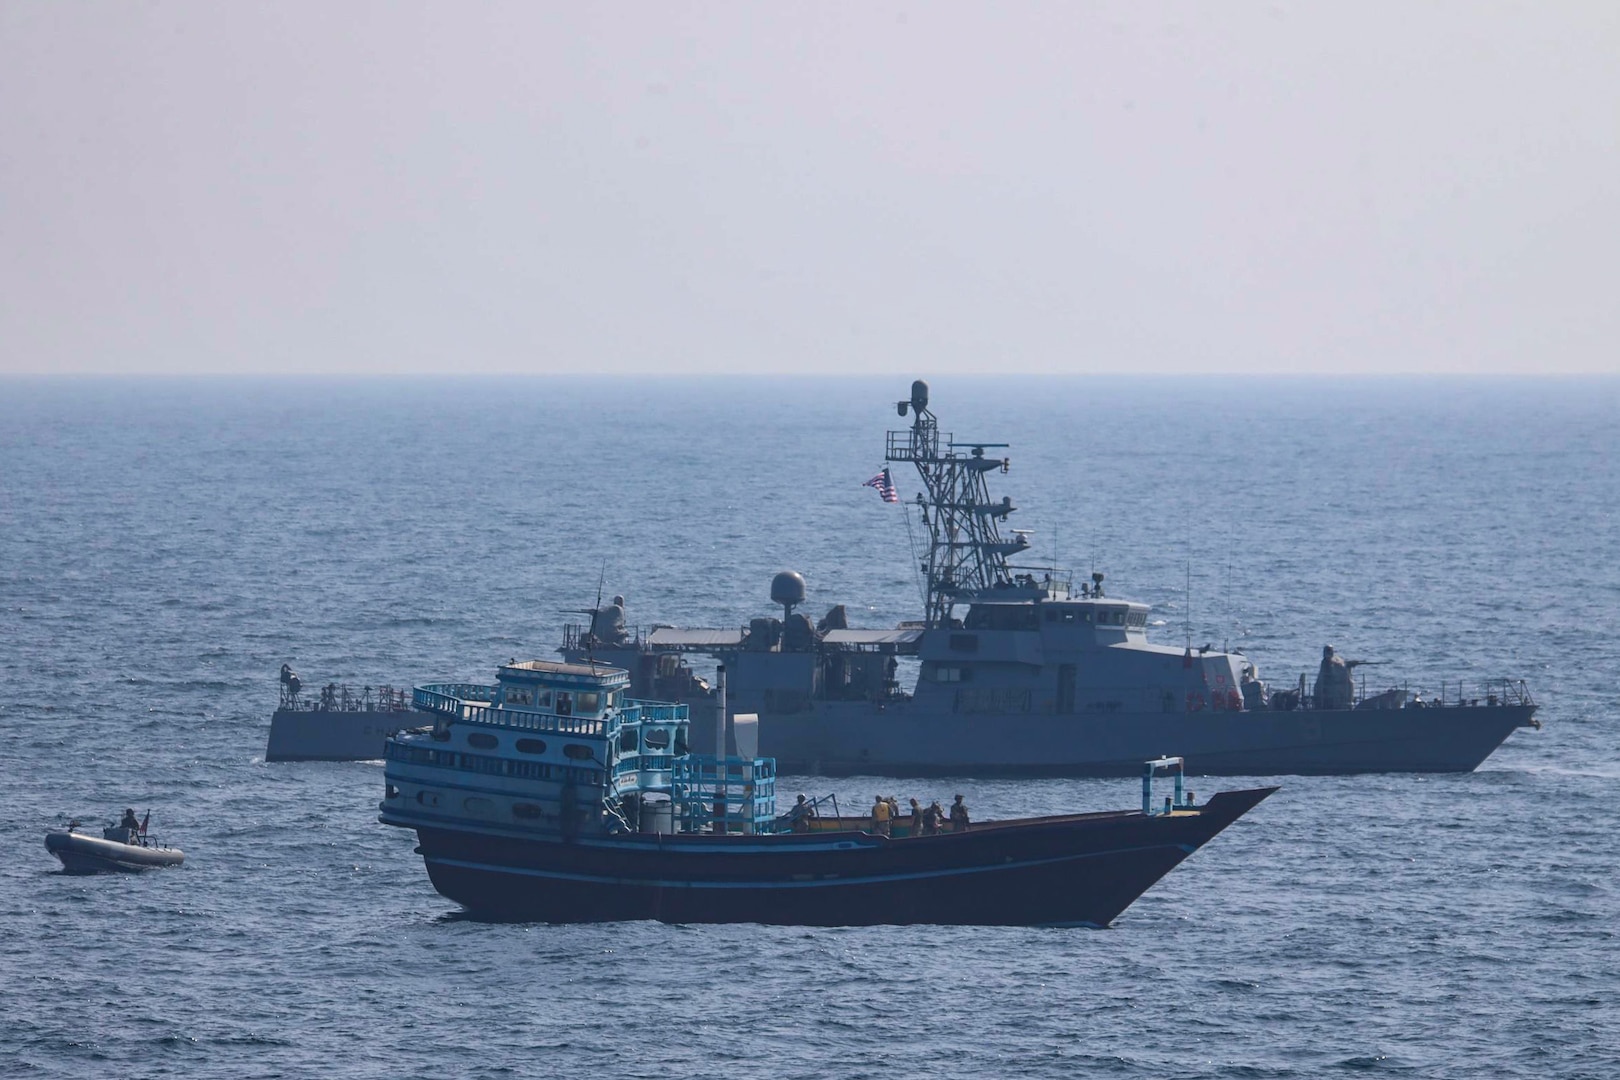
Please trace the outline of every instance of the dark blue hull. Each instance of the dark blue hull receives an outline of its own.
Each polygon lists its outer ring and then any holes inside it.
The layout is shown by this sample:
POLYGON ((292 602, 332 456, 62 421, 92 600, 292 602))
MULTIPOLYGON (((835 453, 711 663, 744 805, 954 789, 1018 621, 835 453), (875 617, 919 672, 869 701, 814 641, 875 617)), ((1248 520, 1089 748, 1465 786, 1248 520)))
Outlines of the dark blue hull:
POLYGON ((559 841, 419 826, 420 850, 435 888, 479 917, 501 920, 561 922, 656 920, 675 923, 742 922, 794 925, 928 924, 1106 926, 1163 875, 1276 789, 1264 788, 1220 794, 1195 812, 1151 817, 1125 812, 989 823, 961 834, 891 839, 854 831, 772 836, 626 836, 559 841))

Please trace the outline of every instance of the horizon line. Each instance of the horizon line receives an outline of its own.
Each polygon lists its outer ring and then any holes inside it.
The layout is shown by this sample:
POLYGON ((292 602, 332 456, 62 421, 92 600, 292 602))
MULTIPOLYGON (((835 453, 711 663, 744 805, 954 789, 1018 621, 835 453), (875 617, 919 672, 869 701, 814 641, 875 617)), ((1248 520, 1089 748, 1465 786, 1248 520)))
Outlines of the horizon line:
MULTIPOLYGON (((643 379, 667 381, 718 379, 862 379, 905 378, 904 373, 783 371, 756 372, 716 371, 535 372, 397 371, 263 371, 122 371, 0 371, 0 380, 98 381, 230 380, 235 379, 342 381, 439 380, 467 382, 498 379, 566 380, 643 379)), ((1455 371, 1321 371, 1299 372, 1257 371, 1206 371, 1188 372, 1122 371, 1054 372, 1039 370, 983 372, 944 371, 912 378, 1013 379, 1047 378, 1060 379, 1202 380, 1213 379, 1263 379, 1293 381, 1334 380, 1438 380, 1467 381, 1510 380, 1555 381, 1620 378, 1620 371, 1516 371, 1459 372, 1455 371)))

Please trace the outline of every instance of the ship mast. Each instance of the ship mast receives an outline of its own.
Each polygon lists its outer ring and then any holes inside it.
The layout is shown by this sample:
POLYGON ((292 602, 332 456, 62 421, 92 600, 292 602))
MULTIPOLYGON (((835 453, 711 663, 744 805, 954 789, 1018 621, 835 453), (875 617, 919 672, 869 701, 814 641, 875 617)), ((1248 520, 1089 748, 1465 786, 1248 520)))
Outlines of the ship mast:
POLYGON ((949 433, 941 437, 936 416, 928 409, 928 386, 922 379, 913 382, 910 400, 897 402, 897 413, 904 418, 910 410, 914 420, 908 430, 887 432, 886 462, 911 462, 916 466, 927 491, 916 500, 932 541, 921 566, 927 580, 926 625, 931 628, 948 625, 954 605, 980 599, 1029 600, 1040 594, 1033 586, 1020 586, 1010 573, 1006 557, 1030 546, 1025 532, 1014 530, 1012 540, 1003 540, 997 526, 1016 509, 1008 496, 991 502, 985 477, 990 471, 1008 471, 1009 459, 986 457, 986 449, 1006 449, 1006 443, 956 442, 949 433))

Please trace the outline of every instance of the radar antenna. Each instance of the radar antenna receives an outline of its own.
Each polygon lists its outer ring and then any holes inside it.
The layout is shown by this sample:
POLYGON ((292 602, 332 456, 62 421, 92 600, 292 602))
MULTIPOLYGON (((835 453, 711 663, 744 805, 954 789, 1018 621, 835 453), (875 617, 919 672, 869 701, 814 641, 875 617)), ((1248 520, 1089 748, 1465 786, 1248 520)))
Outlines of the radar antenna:
POLYGON ((986 482, 988 472, 1009 470, 1010 459, 985 456, 986 449, 1005 449, 1009 444, 974 441, 957 442, 949 433, 942 438, 935 415, 928 408, 928 385, 921 379, 913 382, 910 399, 896 403, 899 416, 913 416, 910 429, 887 432, 886 462, 910 462, 916 466, 927 492, 917 498, 922 521, 930 536, 930 547, 921 564, 926 580, 926 626, 933 627, 949 624, 954 605, 982 598, 1024 599, 1009 570, 1007 557, 1031 546, 1026 530, 1015 530, 1011 540, 1003 540, 997 525, 1016 510, 1009 496, 992 502, 986 482))

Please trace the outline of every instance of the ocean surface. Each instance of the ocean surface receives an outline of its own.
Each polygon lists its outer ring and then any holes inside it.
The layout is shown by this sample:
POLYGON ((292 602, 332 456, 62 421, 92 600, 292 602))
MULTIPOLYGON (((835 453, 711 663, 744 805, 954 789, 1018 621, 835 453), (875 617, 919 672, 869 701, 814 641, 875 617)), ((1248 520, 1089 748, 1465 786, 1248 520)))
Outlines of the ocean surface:
MULTIPOLYGON (((1282 779, 1281 791, 1167 877, 1106 930, 489 925, 466 920, 431 888, 408 833, 377 824, 380 764, 265 764, 264 747, 283 661, 314 685, 486 679, 509 657, 552 657, 570 610, 622 592, 633 623, 733 626, 770 610, 769 578, 781 568, 804 572, 811 612, 847 603, 855 626, 884 627, 919 613, 904 511, 860 485, 877 470, 907 380, 0 380, 0 1077, 1551 1077, 1620 1077, 1620 459, 1620 381, 935 379, 932 404, 945 432, 1010 443, 1011 473, 992 478, 1039 550, 1153 607, 1155 641, 1240 645, 1276 685, 1313 671, 1323 643, 1366 661, 1370 687, 1522 676, 1540 702, 1543 730, 1520 730, 1473 775, 1282 779), (127 806, 152 811, 152 831, 186 849, 184 868, 134 877, 65 877, 41 842, 71 817, 99 823, 127 806)), ((1132 781, 788 779, 782 789, 967 799, 977 817, 1131 806, 1132 781)), ((1246 781, 1195 781, 1200 796, 1246 781)))

